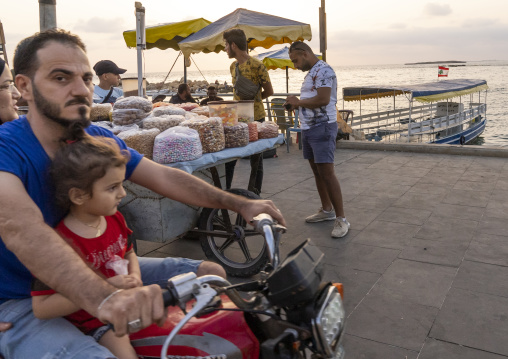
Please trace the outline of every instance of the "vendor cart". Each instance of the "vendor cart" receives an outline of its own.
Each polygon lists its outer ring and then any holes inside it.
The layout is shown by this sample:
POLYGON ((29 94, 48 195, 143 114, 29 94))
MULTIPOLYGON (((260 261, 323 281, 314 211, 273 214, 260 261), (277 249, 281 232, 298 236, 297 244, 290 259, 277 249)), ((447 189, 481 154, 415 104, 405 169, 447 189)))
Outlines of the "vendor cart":
MULTIPOLYGON (((225 269, 227 273, 236 276, 250 276, 260 271, 266 263, 268 258, 265 242, 261 235, 252 228, 248 228, 245 220, 236 212, 223 209, 202 208, 188 205, 169 199, 127 180, 124 185, 127 195, 122 201, 119 208, 133 232, 133 238, 143 240, 167 243, 187 235, 198 237, 205 254, 210 259, 220 263, 225 269)), ((167 165, 190 173, 222 189, 225 178, 225 163, 265 151, 280 146, 284 141, 284 137, 281 133, 278 137, 258 140, 243 147, 225 149, 218 152, 204 154, 201 158, 192 161, 178 162, 167 165)), ((261 199, 258 195, 248 190, 242 189, 230 189, 229 192, 252 199, 261 199)), ((252 179, 256 176, 252 174, 248 189, 253 187, 252 179)))

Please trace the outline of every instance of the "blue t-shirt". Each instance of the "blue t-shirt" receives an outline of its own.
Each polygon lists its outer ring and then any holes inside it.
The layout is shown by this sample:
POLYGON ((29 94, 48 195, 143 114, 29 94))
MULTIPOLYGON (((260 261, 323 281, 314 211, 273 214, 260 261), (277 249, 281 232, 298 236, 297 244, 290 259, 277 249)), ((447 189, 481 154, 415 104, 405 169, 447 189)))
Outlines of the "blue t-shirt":
MULTIPOLYGON (((53 228, 66 214, 56 205, 53 185, 48 172, 51 163, 50 159, 34 134, 25 115, 17 120, 8 122, 0 126, 0 171, 12 173, 20 179, 24 185, 27 192, 31 198, 40 209, 47 224, 53 228)), ((32 275, 13 253, 7 249, 0 237, 0 304, 9 299, 29 298, 32 275)), ((85 131, 91 135, 114 138, 122 149, 128 149, 131 157, 126 169, 126 179, 130 177, 142 158, 141 154, 134 150, 127 147, 123 141, 115 136, 108 130, 92 124, 85 131)))

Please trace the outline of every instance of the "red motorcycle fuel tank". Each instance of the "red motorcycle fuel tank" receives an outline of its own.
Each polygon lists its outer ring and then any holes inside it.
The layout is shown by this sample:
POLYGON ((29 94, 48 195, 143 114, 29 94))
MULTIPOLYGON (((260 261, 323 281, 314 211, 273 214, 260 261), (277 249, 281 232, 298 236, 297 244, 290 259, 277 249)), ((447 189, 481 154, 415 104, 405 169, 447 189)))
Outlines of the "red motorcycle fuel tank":
MULTIPOLYGON (((168 355, 189 356, 201 356, 225 354, 228 359, 247 359, 259 357, 259 342, 246 323, 243 312, 239 311, 219 311, 198 318, 193 317, 180 331, 173 340, 168 350, 168 355)), ((179 307, 169 307, 167 318, 163 327, 153 325, 138 332, 130 335, 131 342, 137 354, 146 358, 160 358, 160 353, 165 340, 171 331, 185 315, 179 307)), ((221 296, 222 308, 237 308, 227 296, 221 296)), ((191 309, 191 301, 187 309, 191 309)))

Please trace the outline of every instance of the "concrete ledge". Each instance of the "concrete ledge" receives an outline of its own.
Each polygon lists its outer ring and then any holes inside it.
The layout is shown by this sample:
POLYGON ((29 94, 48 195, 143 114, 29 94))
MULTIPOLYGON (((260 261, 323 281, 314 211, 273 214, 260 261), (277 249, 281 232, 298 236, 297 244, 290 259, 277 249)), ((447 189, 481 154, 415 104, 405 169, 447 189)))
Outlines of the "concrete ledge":
POLYGON ((433 144, 411 143, 385 143, 366 141, 355 141, 341 140, 337 142, 337 148, 342 149, 368 150, 409 152, 437 154, 458 155, 470 156, 495 157, 508 158, 508 148, 491 146, 487 146, 467 145, 463 146, 459 145, 433 144))

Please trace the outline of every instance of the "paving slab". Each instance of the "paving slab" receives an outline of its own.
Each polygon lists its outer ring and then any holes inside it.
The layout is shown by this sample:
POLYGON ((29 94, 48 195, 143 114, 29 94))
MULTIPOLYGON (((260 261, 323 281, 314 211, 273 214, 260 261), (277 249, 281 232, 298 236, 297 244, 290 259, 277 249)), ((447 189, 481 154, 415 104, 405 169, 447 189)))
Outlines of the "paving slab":
POLYGON ((501 236, 484 233, 475 234, 465 255, 466 260, 474 261, 504 266, 508 266, 508 236, 501 236))
POLYGON ((374 297, 383 292, 403 301, 408 301, 418 304, 431 307, 440 308, 451 286, 457 272, 456 268, 447 267, 428 263, 423 263, 400 259, 396 259, 383 274, 372 290, 369 294, 374 297))
POLYGON ((418 183, 416 184, 410 188, 408 192, 413 192, 427 194, 439 195, 443 196, 447 194, 452 188, 452 185, 439 185, 428 183, 418 183))
POLYGON ((365 196, 384 197, 394 198, 398 198, 409 190, 412 186, 404 185, 400 185, 394 186, 392 182, 381 181, 376 184, 369 189, 364 191, 362 194, 365 196))
POLYGON ((385 209, 392 205, 397 199, 389 197, 379 197, 359 195, 354 198, 354 199, 350 201, 349 206, 361 208, 378 209, 385 209))
POLYGON ((453 218, 451 217, 440 216, 432 214, 430 218, 423 224, 416 234, 414 238, 427 239, 437 241, 439 241, 469 243, 473 236, 474 232, 478 225, 477 221, 453 218))
POLYGON ((420 262, 436 264, 446 266, 456 267, 460 266, 470 243, 458 242, 447 242, 413 238, 410 242, 402 251, 399 255, 399 258, 420 262))
POLYGON ((354 238, 353 242, 357 244, 362 244, 380 247, 396 249, 402 249, 408 244, 419 229, 419 226, 409 224, 389 222, 378 220, 374 220, 358 235, 354 238))
POLYGON ((503 200, 498 200, 497 198, 493 198, 488 203, 484 213, 486 217, 505 219, 508 219, 508 202, 507 202, 503 200))
POLYGON ((485 192, 491 192, 496 186, 496 182, 477 182, 466 180, 464 180, 460 179, 462 180, 457 181, 453 187, 454 190, 467 190, 485 192))
POLYGON ((481 220, 478 225, 477 231, 480 233, 484 233, 498 235, 502 236, 508 234, 508 223, 505 219, 493 218, 484 216, 481 220))
POLYGON ((355 310, 351 314, 348 318, 346 328, 346 333, 362 338, 419 352, 423 345, 431 328, 435 318, 438 312, 437 308, 421 305, 405 300, 398 299, 395 295, 389 293, 377 291, 376 295, 368 294, 355 310))
POLYGON ((429 338, 425 343, 423 348, 420 353, 417 359, 441 359, 439 358, 448 359, 504 359, 508 357, 470 348, 464 346, 441 341, 429 338))
POLYGON ((382 221, 400 223, 416 225, 420 226, 423 225, 432 213, 431 211, 418 209, 395 207, 389 207, 376 217, 377 219, 382 221))
POLYGON ((383 273, 397 257, 400 251, 391 249, 352 243, 344 244, 335 248, 327 248, 325 252, 325 263, 332 265, 377 273, 383 273))
POLYGON ((463 219, 468 219, 477 221, 481 218, 485 211, 485 208, 481 207, 474 207, 459 205, 440 203, 433 207, 433 214, 438 216, 458 218, 463 219))
POLYGON ((397 359, 395 358, 406 359, 416 359, 418 356, 418 352, 409 350, 391 345, 369 340, 346 334, 344 338, 344 346, 346 354, 346 358, 363 359, 385 359, 390 358, 397 359))
POLYGON ((393 206, 406 208, 410 208, 427 210, 432 211, 434 207, 438 205, 441 201, 443 197, 439 194, 435 194, 421 193, 408 191, 397 200, 393 202, 393 206))
POLYGON ((449 293, 436 319, 429 336, 433 338, 497 354, 508 355, 508 341, 505 340, 508 336, 508 298, 456 288, 451 288, 449 293))
POLYGON ((437 171, 435 167, 429 173, 424 176, 420 178, 419 183, 425 183, 439 185, 448 185, 456 183, 460 178, 463 173, 448 173, 449 169, 445 169, 437 171))
POLYGON ((490 196, 490 192, 486 191, 480 191, 462 190, 452 189, 445 197, 442 201, 442 203, 452 204, 457 205, 461 205, 477 207, 486 207, 488 203, 490 196))
POLYGON ((330 265, 325 265, 325 270, 324 281, 338 282, 338 281, 344 285, 344 306, 347 314, 349 315, 356 307, 379 279, 381 275, 378 273, 356 270, 344 267, 338 267, 330 265))
POLYGON ((455 279, 453 282, 453 287, 478 292, 500 296, 504 297, 508 297, 508 281, 505 279, 508 278, 508 267, 483 263, 468 261, 464 261, 461 266, 455 279))

